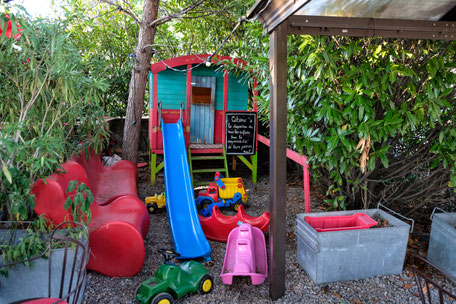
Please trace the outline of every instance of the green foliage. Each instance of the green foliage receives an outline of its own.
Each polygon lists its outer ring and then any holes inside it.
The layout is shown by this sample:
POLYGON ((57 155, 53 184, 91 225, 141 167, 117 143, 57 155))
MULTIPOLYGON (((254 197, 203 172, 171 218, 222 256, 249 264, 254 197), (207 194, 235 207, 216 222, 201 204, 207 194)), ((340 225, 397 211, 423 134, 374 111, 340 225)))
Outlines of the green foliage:
MULTIPOLYGON (((17 229, 19 221, 32 220, 36 218, 33 209, 35 205, 34 198, 30 191, 34 182, 55 173, 62 163, 72 156, 90 148, 97 150, 101 148, 108 134, 104 113, 99 101, 107 86, 103 79, 99 79, 85 73, 83 60, 78 50, 69 40, 69 35, 65 30, 69 24, 60 20, 53 21, 43 20, 27 21, 20 15, 13 17, 23 30, 20 39, 8 39, 3 37, 0 41, 0 136, 0 195, 2 218, 13 222, 11 229, 17 229)), ((7 261, 21 260, 41 253, 44 248, 42 233, 48 232, 48 225, 42 218, 38 218, 28 229, 31 233, 18 244, 10 242, 2 245, 2 254, 7 261)), ((80 185, 75 191, 76 199, 69 204, 74 219, 88 223, 91 217, 90 206, 93 196, 85 185, 80 185)))
MULTIPOLYGON (((38 217, 36 220, 29 224, 25 229, 26 234, 22 237, 17 236, 17 230, 19 223, 13 222, 10 228, 11 233, 8 239, 2 239, 0 243, 0 250, 4 264, 9 263, 26 260, 41 254, 46 250, 47 242, 45 239, 45 235, 50 233, 52 226, 42 217, 38 217)), ((0 272, 0 274, 8 277, 8 269, 3 268, 0 272)), ((33 261, 26 261, 23 265, 33 268, 33 261)))
MULTIPOLYGON (((133 0, 123 1, 117 6, 109 5, 105 3, 95 3, 79 0, 68 0, 72 8, 66 12, 70 22, 68 29, 70 37, 81 52, 86 66, 86 73, 93 77, 103 77, 107 79, 109 90, 102 94, 101 103, 106 112, 111 116, 125 116, 130 81, 140 24, 131 17, 133 13, 139 21, 142 13, 142 3, 133 0)), ((161 59, 166 59, 183 55, 207 53, 212 54, 229 34, 241 15, 254 2, 240 0, 224 2, 214 0, 202 2, 199 6, 185 14, 181 14, 182 10, 192 5, 195 1, 183 1, 167 0, 160 2, 159 18, 174 16, 165 22, 158 24, 154 44, 147 47, 156 51, 151 61, 157 62, 161 59)), ((219 54, 226 55, 231 55, 237 51, 228 45, 220 50, 219 54)), ((242 40, 242 30, 238 30, 230 40, 242 40)), ((147 112, 147 101, 144 105, 144 111, 147 112)))
MULTIPOLYGON (((255 97, 258 102, 258 108, 259 118, 262 123, 269 126, 269 80, 270 76, 269 71, 269 36, 266 35, 260 23, 256 22, 246 22, 239 28, 242 34, 239 39, 227 41, 226 49, 234 50, 229 55, 246 61, 247 66, 243 67, 243 71, 249 71, 249 74, 242 74, 246 77, 243 81, 248 81, 254 76, 258 84, 257 88, 259 95, 255 97)), ((224 68, 231 73, 239 73, 241 70, 233 63, 225 62, 224 68)), ((253 81, 249 81, 249 101, 253 101, 253 81)))
MULTIPOLYGON (((230 33, 242 15, 255 1, 249 1, 239 0, 223 2, 215 0, 209 0, 203 2, 199 7, 180 18, 176 18, 159 26, 157 31, 154 48, 158 51, 160 57, 164 59, 180 56, 194 54, 211 54, 216 51, 222 42, 230 33)), ((160 17, 170 14, 174 14, 191 5, 194 1, 167 0, 160 3, 160 17)), ((232 44, 228 44, 220 50, 219 55, 233 55, 236 51, 232 44)), ((230 41, 240 41, 244 39, 242 28, 235 32, 230 41)), ((158 61, 156 55, 153 60, 158 61)))
MULTIPOLYGON (((133 60, 131 56, 135 50, 138 37, 139 25, 129 16, 110 5, 103 3, 95 5, 86 1, 76 0, 71 2, 71 6, 66 15, 69 23, 67 27, 68 37, 80 51, 84 65, 84 71, 86 75, 95 78, 104 78, 109 89, 100 93, 100 103, 107 114, 113 117, 121 117, 125 115, 127 105, 129 85, 133 60)), ((129 6, 137 15, 141 14, 142 6, 134 1, 128 1, 129 6)))
MULTIPOLYGON (((15 262, 24 261, 23 265, 27 266, 33 269, 33 259, 42 255, 43 258, 49 258, 49 252, 48 250, 49 238, 54 228, 52 224, 45 218, 40 216, 32 222, 27 224, 24 230, 25 236, 17 236, 18 230, 25 223, 12 222, 12 227, 8 227, 11 233, 3 235, 4 239, 0 239, 0 253, 4 264, 14 263, 15 262)), ((74 239, 80 240, 87 239, 86 230, 79 227, 66 226, 65 235, 74 239)), ((59 239, 53 239, 52 246, 53 249, 64 248, 59 239)), ((82 210, 80 206, 72 205, 70 207, 73 214, 77 211, 80 215, 82 210)), ((81 218, 80 222, 86 225, 90 222, 90 210, 84 220, 81 218)), ((0 269, 0 274, 8 278, 8 268, 0 269)), ((92 195, 88 189, 86 202, 88 203, 88 208, 90 208, 89 194, 92 195)), ((87 190, 86 187, 81 187, 81 189, 87 190)), ((56 233, 63 233, 60 230, 56 233)))
POLYGON ((340 202, 363 202, 363 207, 368 207, 371 202, 401 203, 422 200, 440 202, 447 198, 447 186, 454 169, 455 151, 453 128, 455 113, 452 105, 456 78, 452 59, 455 53, 455 44, 438 41, 413 41, 316 37, 297 37, 291 41, 297 47, 290 58, 289 120, 299 122, 299 125, 289 127, 289 139, 298 150, 310 155, 309 159, 318 170, 326 184, 329 195, 338 199, 332 201, 333 205, 343 207, 340 202))
MULTIPOLYGON (((413 208, 436 205, 447 201, 455 195, 449 188, 456 186, 455 162, 456 156, 454 96, 456 79, 454 58, 456 49, 456 44, 440 41, 392 40, 327 37, 295 36, 288 38, 288 141, 291 147, 307 155, 314 170, 314 178, 327 192, 327 201, 336 208, 365 207, 377 202, 402 205, 409 202, 413 208)), ((262 35, 260 25, 249 24, 246 29, 249 39, 248 44, 239 44, 241 57, 250 58, 251 68, 258 71, 260 90, 260 110, 263 122, 268 120, 269 78, 268 38, 262 35)))
POLYGON ((6 177, 5 170, 0 178, 0 182, 3 182, 4 190, 0 194, 0 200, 2 203, 1 209, 2 217, 6 216, 8 211, 10 215, 10 219, 27 219, 29 216, 29 211, 35 207, 34 198, 30 193, 30 188, 31 182, 30 177, 26 174, 21 172, 15 167, 8 169, 5 168, 11 176, 11 181, 7 179, 3 180, 6 177), (9 202, 6 205, 5 202, 9 202))
POLYGON ((78 180, 74 180, 69 182, 68 189, 67 187, 66 193, 71 193, 75 191, 73 194, 68 196, 65 202, 64 207, 65 210, 71 209, 72 218, 68 220, 70 220, 87 224, 89 223, 92 217, 90 207, 94 199, 93 195, 91 191, 87 185, 83 183, 78 184, 78 180))

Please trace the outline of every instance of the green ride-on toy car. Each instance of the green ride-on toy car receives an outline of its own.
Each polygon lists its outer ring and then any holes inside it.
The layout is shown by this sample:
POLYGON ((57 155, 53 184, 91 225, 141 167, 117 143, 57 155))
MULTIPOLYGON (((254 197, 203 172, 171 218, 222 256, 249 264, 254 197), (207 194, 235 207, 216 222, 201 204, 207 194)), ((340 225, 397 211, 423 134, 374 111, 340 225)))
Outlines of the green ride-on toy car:
POLYGON ((206 294, 212 291, 213 287, 213 279, 209 272, 202 264, 195 261, 182 262, 179 266, 169 262, 172 259, 179 256, 179 254, 169 250, 159 249, 159 252, 165 257, 165 264, 161 265, 153 276, 142 283, 136 295, 137 302, 141 304, 173 304, 174 300, 180 298, 188 293, 193 293, 198 292, 201 294, 206 294))

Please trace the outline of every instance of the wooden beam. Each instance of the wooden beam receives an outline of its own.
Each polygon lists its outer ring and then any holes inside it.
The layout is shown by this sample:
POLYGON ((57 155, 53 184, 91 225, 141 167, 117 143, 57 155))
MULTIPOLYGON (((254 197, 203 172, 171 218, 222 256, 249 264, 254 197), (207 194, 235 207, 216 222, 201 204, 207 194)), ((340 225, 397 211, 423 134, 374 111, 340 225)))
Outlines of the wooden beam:
POLYGON ((270 200, 269 207, 271 216, 270 225, 269 240, 270 260, 269 264, 270 270, 270 295, 273 301, 283 296, 285 292, 285 263, 286 241, 286 160, 287 100, 287 23, 285 22, 278 26, 270 35, 270 136, 271 140, 270 151, 270 200))
POLYGON ((340 35, 344 36, 367 37, 397 38, 408 39, 424 39, 447 40, 456 40, 456 22, 435 21, 413 20, 386 19, 364 18, 338 17, 307 16, 297 15, 289 18, 288 34, 311 35, 326 35, 331 36, 340 35))
POLYGON ((248 18, 254 18, 259 20, 263 25, 267 33, 271 33, 274 29, 298 11, 298 10, 311 1, 312 0, 258 0, 247 13, 246 16, 248 18))

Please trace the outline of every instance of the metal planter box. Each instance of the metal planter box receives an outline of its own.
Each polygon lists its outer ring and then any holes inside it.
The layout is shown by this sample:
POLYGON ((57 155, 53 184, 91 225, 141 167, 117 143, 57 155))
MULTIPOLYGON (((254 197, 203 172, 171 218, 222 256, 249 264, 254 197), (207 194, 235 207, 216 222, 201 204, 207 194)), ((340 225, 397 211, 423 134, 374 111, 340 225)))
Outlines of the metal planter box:
MULTIPOLYGON (((8 277, 0 276, 0 303, 9 303, 24 299, 48 296, 48 285, 49 263, 49 259, 41 258, 33 261, 33 268, 20 264, 8 269, 8 277)), ((60 275, 64 256, 64 248, 52 249, 52 274, 52 285, 51 295, 57 298, 61 279, 60 275)), ((0 230, 0 242, 8 238, 11 231, 7 230, 0 230)), ((84 281, 77 303, 81 303, 84 295, 86 281, 84 281)), ((27 235, 25 230, 16 230, 16 240, 27 235)), ((74 252, 70 247, 67 259, 72 260, 74 256, 74 252)), ((66 268, 65 273, 70 275, 72 266, 70 262, 66 268)), ((82 260, 82 252, 79 250, 79 260, 82 260)), ((66 285, 68 286, 70 280, 66 279, 66 285)), ((3 264, 3 260, 0 256, 0 264, 3 264)))
POLYGON ((429 245, 427 258, 430 262, 454 276, 456 277, 456 212, 452 213, 442 213, 434 214, 432 218, 432 224, 429 245))
POLYGON ((358 210, 334 212, 306 213, 297 215, 297 260, 312 280, 319 284, 331 282, 361 279, 374 276, 398 274, 402 272, 410 229, 410 225, 379 209, 370 209, 366 210, 358 210), (324 232, 318 232, 305 222, 305 217, 332 216, 351 215, 362 211, 373 218, 379 216, 387 220, 392 227, 324 232))

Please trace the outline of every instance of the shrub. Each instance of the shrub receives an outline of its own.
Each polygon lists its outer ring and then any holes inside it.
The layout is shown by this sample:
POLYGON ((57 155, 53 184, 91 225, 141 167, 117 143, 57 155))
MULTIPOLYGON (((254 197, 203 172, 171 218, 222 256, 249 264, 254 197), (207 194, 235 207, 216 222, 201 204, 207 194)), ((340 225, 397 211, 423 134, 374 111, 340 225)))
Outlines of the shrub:
MULTIPOLYGON (((456 73, 454 60, 456 44, 452 42, 415 40, 388 40, 368 38, 294 36, 288 38, 288 142, 290 147, 308 156, 312 167, 314 180, 326 191, 326 199, 334 208, 359 207, 367 208, 378 202, 399 206, 407 205, 411 210, 443 204, 454 200, 455 194, 451 188, 456 186, 456 141, 454 100, 456 88, 456 73)), ((249 24, 246 31, 250 38, 248 45, 244 43, 239 44, 240 57, 249 58, 251 68, 257 71, 260 87, 259 109, 264 122, 269 120, 269 73, 268 38, 261 35, 261 25, 249 24)))
POLYGON ((79 52, 69 41, 65 22, 57 20, 50 23, 46 20, 31 21, 17 18, 23 30, 19 40, 1 38, 0 43, 0 134, 0 199, 2 210, 9 220, 26 220, 33 219, 34 198, 30 194, 31 186, 36 180, 49 176, 67 159, 89 147, 100 149, 108 134, 103 109, 99 104, 99 96, 106 88, 105 80, 87 77, 79 52))

